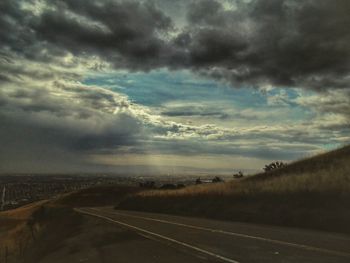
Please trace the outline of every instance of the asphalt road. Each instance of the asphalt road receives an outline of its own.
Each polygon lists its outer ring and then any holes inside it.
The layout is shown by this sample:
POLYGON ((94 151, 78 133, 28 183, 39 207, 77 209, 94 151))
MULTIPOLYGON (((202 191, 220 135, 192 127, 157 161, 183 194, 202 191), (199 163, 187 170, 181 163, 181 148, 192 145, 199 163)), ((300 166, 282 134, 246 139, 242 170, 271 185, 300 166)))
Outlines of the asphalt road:
MULTIPOLYGON (((159 262, 174 262, 178 256, 178 262, 229 262, 234 263, 241 262, 295 262, 320 263, 327 262, 331 263, 350 262, 350 236, 332 233, 290 228, 211 220, 199 218, 184 217, 160 214, 118 210, 108 207, 101 208, 81 208, 75 210, 86 215, 99 218, 113 224, 117 227, 134 231, 151 242, 147 243, 150 248, 146 249, 142 248, 142 243, 135 251, 133 262, 145 262, 145 255, 136 251, 149 251, 153 246, 153 256, 157 257, 157 253, 162 254, 163 250, 157 249, 161 245, 167 247, 167 254, 159 262)), ((126 255, 130 255, 130 251, 124 251, 126 255)))

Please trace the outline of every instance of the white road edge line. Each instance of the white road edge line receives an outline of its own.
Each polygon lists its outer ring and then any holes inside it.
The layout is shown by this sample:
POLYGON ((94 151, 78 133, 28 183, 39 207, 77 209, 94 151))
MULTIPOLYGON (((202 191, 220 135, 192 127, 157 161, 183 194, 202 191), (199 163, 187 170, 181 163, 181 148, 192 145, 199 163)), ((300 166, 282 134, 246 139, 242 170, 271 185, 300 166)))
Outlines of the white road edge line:
POLYGON ((226 262, 235 263, 239 263, 238 261, 219 255, 214 253, 186 243, 167 237, 147 230, 122 222, 112 219, 108 217, 89 212, 81 210, 82 209, 75 208, 76 211, 81 213, 86 214, 97 217, 116 223, 136 230, 162 239, 172 242, 197 251, 203 253, 221 260, 226 262))
MULTIPOLYGON (((108 211, 107 213, 109 213, 124 216, 132 217, 146 220, 164 223, 175 225, 201 230, 229 235, 258 240, 264 241, 277 244, 309 250, 321 252, 331 254, 343 256, 348 257, 350 257, 350 254, 345 252, 330 250, 311 246, 300 244, 283 241, 272 239, 249 235, 232 232, 221 230, 208 228, 204 227, 200 227, 193 225, 189 225, 170 221, 166 220, 150 218, 146 217, 139 216, 121 213, 119 212, 112 212, 108 211)), ((98 209, 94 208, 89 208, 96 211, 100 211, 98 209)))

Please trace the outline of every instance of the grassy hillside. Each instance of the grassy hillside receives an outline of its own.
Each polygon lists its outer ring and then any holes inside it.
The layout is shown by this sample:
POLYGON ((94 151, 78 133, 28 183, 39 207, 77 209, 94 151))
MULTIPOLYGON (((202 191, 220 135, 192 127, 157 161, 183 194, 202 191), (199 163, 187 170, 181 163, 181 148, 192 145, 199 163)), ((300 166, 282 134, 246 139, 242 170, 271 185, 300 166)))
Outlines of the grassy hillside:
POLYGON ((278 170, 267 173, 263 173, 243 180, 206 185, 196 185, 177 190, 151 190, 138 193, 124 200, 117 208, 139 210, 215 218, 238 221, 262 223, 311 228, 350 233, 350 181, 350 146, 338 150, 296 162, 278 170))
MULTIPOLYGON (((333 172, 340 173, 344 172, 349 171, 350 151, 350 145, 344 147, 309 158, 292 163, 282 169, 280 169, 266 173, 258 174, 250 179, 265 179, 270 177, 290 175, 298 175, 306 173, 308 174, 313 173, 319 173, 323 171, 331 173, 333 172)), ((334 174, 330 174, 331 178, 334 174)), ((335 173, 334 176, 338 176, 335 173)))
POLYGON ((86 218, 74 212, 73 207, 90 206, 102 206, 118 204, 119 209, 139 210, 213 218, 228 220, 313 228, 350 234, 350 177, 350 146, 324 154, 293 163, 284 168, 267 173, 262 173, 249 178, 222 183, 197 185, 175 190, 143 190, 137 187, 130 187, 113 185, 96 187, 67 194, 56 200, 38 202, 13 210, 0 213, 0 262, 5 262, 5 256, 8 263, 15 262, 38 262, 40 258, 59 249, 63 241, 80 235, 84 224, 87 226, 86 218))
POLYGON ((77 231, 77 227, 81 221, 81 216, 68 207, 60 206, 56 205, 49 201, 40 201, 29 205, 12 210, 0 213, 0 262, 13 263, 11 262, 31 263, 38 262, 38 259, 42 257, 49 251, 56 249, 59 245, 60 241, 65 239, 77 231))
POLYGON ((110 185, 106 186, 99 186, 85 189, 70 193, 65 195, 54 202, 55 204, 60 205, 72 207, 97 206, 102 206, 115 205, 115 203, 120 201, 125 198, 129 195, 141 191, 138 187, 125 186, 117 185, 110 185))
POLYGON ((121 200, 130 194, 135 193, 140 190, 140 188, 114 185, 102 186, 81 190, 67 194, 57 199, 37 202, 26 206, 4 212, 0 212, 0 262, 5 262, 9 263, 14 262, 31 263, 35 263, 49 254, 61 248, 64 241, 74 236, 79 235, 82 227, 86 223, 86 219, 78 213, 73 210, 73 207, 90 206, 99 206, 112 205, 121 200))
POLYGON ((29 223, 32 219, 33 214, 35 214, 46 201, 41 201, 39 202, 33 203, 10 211, 0 212, 0 262, 17 262, 18 258, 22 257, 25 251, 30 245, 33 240, 34 240, 36 233, 40 231, 39 225, 30 225, 29 223))

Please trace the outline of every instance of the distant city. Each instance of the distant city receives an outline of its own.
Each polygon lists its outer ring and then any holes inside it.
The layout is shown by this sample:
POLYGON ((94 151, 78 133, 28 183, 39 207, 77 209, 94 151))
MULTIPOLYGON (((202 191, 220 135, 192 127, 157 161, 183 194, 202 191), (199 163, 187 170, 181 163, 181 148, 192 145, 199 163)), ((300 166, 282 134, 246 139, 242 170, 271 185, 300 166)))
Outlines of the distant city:
POLYGON ((115 177, 99 175, 46 175, 2 175, 0 178, 0 210, 7 210, 15 208, 35 201, 47 199, 62 195, 62 194, 82 189, 101 184, 132 183, 132 179, 127 179, 120 177, 115 177))
MULTIPOLYGON (((149 176, 129 176, 111 175, 81 174, 63 175, 19 174, 17 175, 0 175, 0 211, 13 209, 35 201, 54 198, 66 193, 88 188, 94 186, 115 184, 141 186, 139 184, 153 182, 154 187, 161 187, 168 184, 180 184, 187 185, 194 184, 200 177, 203 183, 211 182, 213 176, 209 175, 202 175, 198 178, 198 175, 188 176, 171 176, 167 175, 149 176)), ((233 177, 223 176, 223 180, 227 180, 233 177)))

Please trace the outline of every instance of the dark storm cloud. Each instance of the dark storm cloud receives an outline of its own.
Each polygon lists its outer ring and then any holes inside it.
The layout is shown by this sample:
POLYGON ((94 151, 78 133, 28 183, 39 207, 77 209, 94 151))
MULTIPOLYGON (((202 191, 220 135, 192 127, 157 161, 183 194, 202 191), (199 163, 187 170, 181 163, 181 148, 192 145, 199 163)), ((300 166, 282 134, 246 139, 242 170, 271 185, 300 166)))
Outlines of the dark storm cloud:
MULTIPOLYGON (((28 117, 27 113, 23 119, 23 116, 7 116, 0 113, 0 135, 1 139, 0 158, 0 172, 45 172, 49 173, 66 172, 98 172, 107 170, 108 166, 100 167, 88 160, 88 155, 97 151, 102 151, 104 148, 117 150, 121 145, 134 145, 135 141, 131 139, 133 135, 125 133, 112 129, 103 131, 98 134, 90 130, 86 131, 83 128, 79 130, 79 123, 74 128, 70 127, 63 127, 59 125, 54 125, 43 122, 22 121, 28 117)), ((122 125, 119 121, 118 125, 122 125)))
POLYGON ((162 58, 167 51, 165 50, 166 46, 165 40, 162 40, 161 36, 166 37, 167 31, 171 30, 172 24, 170 18, 166 16, 152 4, 146 3, 129 2, 127 1, 121 2, 105 1, 103 4, 95 1, 55 1, 51 3, 56 7, 52 10, 46 11, 33 23, 33 27, 39 40, 47 41, 63 49, 71 52, 76 55, 97 54, 110 62, 119 68, 138 69, 146 70, 158 67, 163 63, 162 58))
POLYGON ((318 89, 334 87, 349 87, 347 77, 349 69, 350 48, 348 44, 350 39, 350 2, 345 0, 327 1, 253 1, 248 4, 241 4, 235 11, 227 11, 210 1, 197 2, 189 13, 189 20, 196 28, 190 30, 194 31, 194 38, 191 43, 191 54, 193 63, 196 69, 203 70, 205 74, 237 83, 244 83, 248 85, 258 85, 266 83, 282 86, 297 86, 310 87, 318 89))
POLYGON ((86 170, 86 155, 106 148, 115 150, 122 146, 128 146, 136 144, 139 139, 143 137, 140 119, 128 110, 128 102, 125 98, 115 95, 108 91, 95 87, 88 87, 72 82, 57 82, 39 82, 42 86, 35 82, 31 83, 16 83, 12 86, 4 86, 0 91, 0 138, 1 144, 0 155, 1 162, 0 171, 16 171, 20 169, 33 171, 42 171, 51 166, 59 171, 66 169, 86 170), (39 167, 32 167, 35 163, 39 167), (19 162, 21 166, 17 167, 19 162))
MULTIPOLYGON (((147 71, 164 67, 175 70, 184 69, 229 83, 237 87, 270 85, 311 88, 330 94, 320 104, 320 97, 305 99, 299 105, 315 109, 319 112, 349 116, 349 94, 344 88, 349 88, 350 28, 350 1, 345 0, 265 1, 234 1, 234 8, 229 9, 218 0, 178 1, 163 0, 145 1, 42 0, 1 0, 0 5, 0 161, 0 171, 18 170, 18 162, 24 169, 33 170, 38 163, 38 169, 49 166, 59 171, 61 166, 78 170, 89 164, 84 155, 99 153, 142 153, 236 155, 275 158, 280 155, 287 159, 297 157, 304 151, 312 151, 333 136, 331 132, 320 133, 320 129, 330 130, 341 129, 340 135, 346 139, 349 122, 326 120, 296 128, 266 129, 259 127, 242 131, 217 127, 213 125, 193 126, 172 122, 150 114, 139 105, 132 105, 128 99, 115 92, 92 86, 85 86, 79 83, 88 74, 87 70, 99 71, 106 62, 116 69, 124 69, 128 71, 147 71)), ((221 108, 204 109, 182 107, 164 109, 161 115, 171 117, 241 118, 246 120, 253 117, 226 112, 221 108)))
POLYGON ((350 49, 348 44, 350 40, 350 2, 346 0, 304 1, 277 0, 265 1, 236 1, 236 9, 225 9, 220 1, 211 0, 181 2, 187 9, 187 20, 182 27, 175 30, 176 26, 169 13, 174 7, 168 3, 123 1, 67 1, 63 0, 47 1, 48 8, 37 14, 21 7, 21 1, 5 1, 1 5, 1 16, 0 20, 1 36, 0 45, 4 48, 33 59, 47 60, 69 52, 81 56, 97 55, 110 62, 117 68, 123 68, 131 70, 149 70, 161 67, 191 69, 196 72, 239 85, 259 86, 265 84, 271 84, 279 86, 298 86, 319 89, 349 87, 348 80, 350 49))
MULTIPOLYGON (((68 51, 76 55, 87 56, 96 54, 120 67, 140 69, 149 69, 160 66, 158 61, 162 54, 165 45, 160 35, 166 36, 167 32, 172 26, 170 18, 166 16, 153 5, 149 3, 106 1, 102 2, 92 1, 47 1, 46 3, 49 7, 36 16, 30 10, 24 9, 22 5, 25 1, 16 1, 4 0, 1 5, 0 29, 1 33, 0 45, 5 49, 23 55, 28 58, 37 60, 48 61, 53 57, 63 55, 68 51)), ((27 3, 34 3, 34 0, 27 3)))

